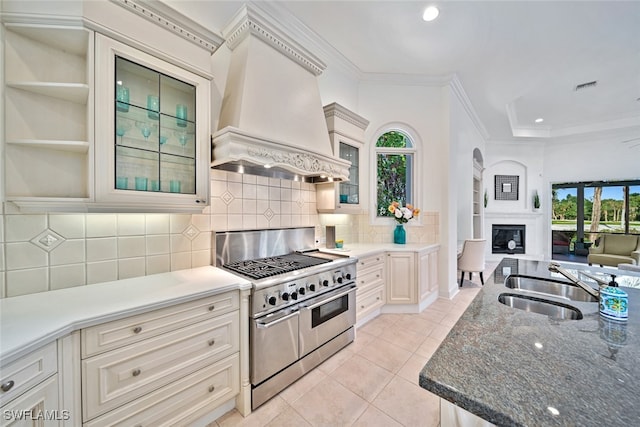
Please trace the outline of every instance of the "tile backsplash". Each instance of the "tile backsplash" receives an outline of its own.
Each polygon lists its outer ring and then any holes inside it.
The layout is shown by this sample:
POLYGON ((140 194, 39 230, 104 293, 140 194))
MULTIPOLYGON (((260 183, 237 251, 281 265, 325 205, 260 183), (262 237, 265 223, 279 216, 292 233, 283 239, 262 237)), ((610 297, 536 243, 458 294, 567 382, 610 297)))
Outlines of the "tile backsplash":
POLYGON ((32 214, 20 214, 9 208, 0 217, 0 297, 9 297, 202 266, 212 265, 212 232, 219 231, 308 226, 317 226, 315 188, 312 184, 211 170, 211 204, 200 214, 60 214, 56 213, 32 214))
MULTIPOLYGON (((359 215, 344 215, 318 214, 316 210, 316 190, 313 184, 241 174, 212 169, 210 184, 210 205, 200 214, 117 213, 113 214, 65 214, 61 213, 21 214, 3 206, 4 213, 0 214, 0 297, 8 297, 116 280, 208 265, 212 265, 212 234, 218 231, 315 226, 317 238, 324 238, 324 225, 335 225, 337 237, 345 240, 345 245, 358 242, 369 243, 392 243, 393 226, 372 226, 366 213, 359 215)), ((420 221, 407 226, 407 243, 438 243, 438 213, 422 212, 420 221)))

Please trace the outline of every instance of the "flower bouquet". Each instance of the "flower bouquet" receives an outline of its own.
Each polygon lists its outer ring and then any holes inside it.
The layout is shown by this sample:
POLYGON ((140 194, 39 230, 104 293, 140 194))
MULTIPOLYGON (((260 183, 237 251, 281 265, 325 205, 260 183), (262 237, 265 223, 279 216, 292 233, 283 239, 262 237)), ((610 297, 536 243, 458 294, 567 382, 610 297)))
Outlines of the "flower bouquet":
POLYGON ((399 202, 394 201, 388 208, 389 212, 393 215, 398 224, 394 232, 394 243, 401 244, 406 244, 406 232, 403 227, 403 224, 408 222, 411 219, 419 215, 420 211, 418 208, 414 208, 411 204, 408 204, 404 207, 400 206, 399 202))
POLYGON ((418 216, 421 209, 415 208, 410 204, 408 204, 404 207, 400 206, 399 202, 394 201, 388 208, 389 211, 394 217, 399 224, 403 224, 408 222, 411 219, 418 216))

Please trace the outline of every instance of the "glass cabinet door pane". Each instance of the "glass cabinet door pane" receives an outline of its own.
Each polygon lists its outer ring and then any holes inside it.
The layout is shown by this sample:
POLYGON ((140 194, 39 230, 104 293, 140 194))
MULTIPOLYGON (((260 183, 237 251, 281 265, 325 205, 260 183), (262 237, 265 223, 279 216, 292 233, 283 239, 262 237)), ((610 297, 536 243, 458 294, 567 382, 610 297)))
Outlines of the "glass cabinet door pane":
POLYGON ((153 191, 168 193, 196 194, 196 146, 195 142, 196 128, 196 87, 116 56, 116 78, 114 90, 115 113, 115 189, 122 190, 153 191))
POLYGON ((339 186, 340 190, 340 203, 345 204, 359 204, 359 149, 350 145, 343 143, 339 143, 339 154, 340 158, 350 161, 351 165, 349 169, 349 182, 341 182, 339 186))

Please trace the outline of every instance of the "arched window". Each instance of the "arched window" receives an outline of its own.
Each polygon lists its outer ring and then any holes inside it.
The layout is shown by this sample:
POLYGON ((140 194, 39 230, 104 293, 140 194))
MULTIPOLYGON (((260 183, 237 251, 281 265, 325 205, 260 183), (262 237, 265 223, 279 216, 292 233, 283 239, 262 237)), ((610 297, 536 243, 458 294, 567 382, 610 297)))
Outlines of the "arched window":
POLYGON ((394 201, 398 201, 402 206, 415 203, 414 185, 415 175, 415 157, 416 147, 410 136, 402 130, 395 129, 386 131, 377 139, 375 151, 376 172, 375 176, 377 184, 376 196, 377 200, 377 217, 388 217, 392 215, 388 210, 389 205, 394 201))

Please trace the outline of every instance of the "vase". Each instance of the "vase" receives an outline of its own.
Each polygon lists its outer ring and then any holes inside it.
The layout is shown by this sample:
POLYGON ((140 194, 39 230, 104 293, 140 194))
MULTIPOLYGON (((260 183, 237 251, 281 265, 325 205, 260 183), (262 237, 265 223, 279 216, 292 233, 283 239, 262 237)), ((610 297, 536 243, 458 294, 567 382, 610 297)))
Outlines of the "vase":
POLYGON ((394 243, 399 244, 406 244, 406 232, 402 224, 398 224, 395 229, 394 232, 394 243))

